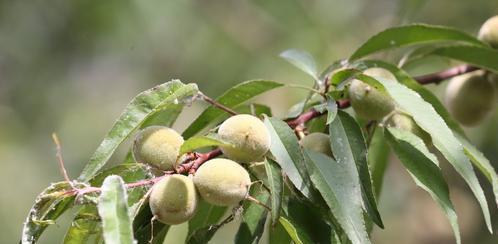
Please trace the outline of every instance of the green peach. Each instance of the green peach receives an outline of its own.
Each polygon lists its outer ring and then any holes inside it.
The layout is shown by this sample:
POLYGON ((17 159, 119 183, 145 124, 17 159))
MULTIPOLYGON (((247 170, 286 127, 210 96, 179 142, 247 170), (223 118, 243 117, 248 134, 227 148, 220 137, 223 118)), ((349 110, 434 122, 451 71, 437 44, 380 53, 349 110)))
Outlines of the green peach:
POLYGON ((498 48, 498 15, 490 18, 482 25, 479 32, 478 37, 480 40, 489 44, 494 48, 498 48))
POLYGON ((329 135, 324 133, 318 132, 314 132, 316 133, 311 133, 307 135, 301 139, 301 143, 302 147, 311 151, 322 153, 331 157, 333 157, 333 153, 332 153, 329 135))
POLYGON ((378 120, 382 118, 388 114, 393 110, 395 106, 394 102, 391 97, 375 88, 361 81, 355 79, 351 83, 348 90, 351 103, 354 110, 359 117, 370 120, 378 120))
POLYGON ((163 170, 173 170, 177 165, 177 158, 179 155, 179 150, 184 141, 181 135, 174 130, 170 128, 162 126, 151 126, 144 129, 138 133, 134 141, 133 148, 133 156, 137 162, 151 165, 163 170))
POLYGON ((251 182, 249 174, 240 164, 228 159, 216 158, 203 163, 196 172, 193 179, 195 185, 201 196, 205 201, 214 205, 223 206, 230 206, 235 205, 247 197, 251 182))
POLYGON ((412 133, 422 139, 426 145, 430 145, 432 143, 431 136, 420 127, 419 127, 413 119, 413 118, 408 115, 401 113, 395 113, 388 119, 387 124, 388 127, 393 127, 402 130, 408 131, 412 133))

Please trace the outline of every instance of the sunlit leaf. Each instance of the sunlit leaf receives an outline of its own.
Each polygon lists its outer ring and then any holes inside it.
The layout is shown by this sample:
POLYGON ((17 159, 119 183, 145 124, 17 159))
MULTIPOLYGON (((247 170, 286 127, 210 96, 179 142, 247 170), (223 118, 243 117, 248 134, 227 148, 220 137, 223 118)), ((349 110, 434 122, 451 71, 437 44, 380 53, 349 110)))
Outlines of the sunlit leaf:
POLYGON ((353 60, 361 58, 373 53, 394 48, 420 44, 424 44, 442 42, 461 42, 467 44, 481 46, 487 46, 471 35, 449 27, 437 26, 422 24, 414 24, 405 26, 389 28, 373 36, 355 51, 351 56, 349 60, 353 60))
POLYGON ((430 194, 433 199, 437 202, 444 212, 448 219, 453 229, 457 243, 461 243, 460 235, 456 213, 450 199, 448 187, 438 166, 438 162, 436 156, 429 152, 424 143, 420 138, 408 132, 393 128, 388 128, 385 134, 389 143, 400 160, 418 185, 430 194))
POLYGON ((494 49, 486 47, 474 46, 460 45, 451 46, 438 48, 429 53, 431 54, 441 56, 457 60, 476 66, 493 71, 494 72, 498 72, 498 51, 494 49))
POLYGON ((117 244, 130 244, 134 243, 132 223, 128 209, 126 188, 121 177, 112 174, 105 179, 101 188, 101 194, 99 198, 98 209, 99 214, 102 220, 103 234, 105 242, 108 244, 116 243, 117 244))
POLYGON ((317 69, 316 64, 312 56, 307 52, 302 50, 290 49, 281 53, 280 56, 281 57, 285 59, 292 64, 306 73, 312 77, 316 80, 318 80, 318 73, 317 69))
POLYGON ((143 92, 136 96, 125 109, 106 136, 89 161, 78 178, 78 180, 85 182, 92 178, 106 163, 121 143, 148 118, 161 110, 171 104, 178 104, 198 93, 197 85, 193 84, 184 84, 177 80, 173 80, 143 92))

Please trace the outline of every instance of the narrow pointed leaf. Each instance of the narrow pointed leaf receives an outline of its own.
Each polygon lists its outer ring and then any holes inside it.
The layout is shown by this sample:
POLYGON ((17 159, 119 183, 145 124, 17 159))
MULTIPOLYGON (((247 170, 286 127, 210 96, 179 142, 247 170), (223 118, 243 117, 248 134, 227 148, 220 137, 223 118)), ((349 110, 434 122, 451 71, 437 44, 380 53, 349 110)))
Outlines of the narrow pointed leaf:
POLYGON ((356 177, 359 177, 359 182, 361 190, 365 209, 372 220, 374 222, 383 229, 383 224, 380 215, 378 211, 373 189, 372 184, 369 167, 367 161, 367 148, 361 129, 356 121, 349 115, 345 112, 339 111, 336 118, 329 126, 329 130, 332 152, 333 152, 338 164, 344 165, 353 169, 357 170, 356 177))
POLYGON ((226 142, 221 140, 220 138, 216 138, 215 136, 194 136, 185 141, 180 148, 180 155, 182 155, 188 152, 191 152, 197 149, 212 146, 217 146, 228 145, 230 144, 226 142))
POLYGON ((300 229, 294 225, 287 219, 281 216, 280 218, 279 216, 279 222, 286 231, 292 240, 297 244, 305 244, 312 243, 311 238, 307 236, 306 232, 300 229))
POLYGON ((218 223, 226 212, 228 208, 220 206, 215 206, 206 202, 202 200, 199 203, 197 212, 195 216, 189 221, 188 226, 188 237, 195 231, 199 229, 213 225, 218 223))
POLYGON ((393 128, 388 128, 385 134, 389 143, 398 157, 415 181, 417 185, 429 193, 433 199, 437 202, 447 217, 453 230, 457 243, 461 243, 461 241, 456 212, 450 199, 448 187, 438 166, 438 162, 436 156, 429 152, 422 140, 409 132, 403 131, 393 128))
POLYGON ((316 64, 312 56, 307 52, 302 50, 290 49, 281 53, 280 56, 292 64, 312 77, 316 80, 318 79, 318 73, 317 69, 316 64))
POLYGON ((471 189, 479 202, 489 231, 492 232, 490 216, 487 202, 471 163, 464 151, 464 149, 460 142, 456 139, 454 134, 431 105, 425 101, 414 91, 396 82, 387 80, 379 79, 378 81, 385 87, 389 94, 396 102, 400 108, 412 116, 416 123, 424 130, 430 134, 434 145, 453 166, 456 170, 464 179, 471 189))
POLYGON ((498 73, 498 51, 494 49, 486 47, 476 46, 459 45, 457 46, 451 46, 438 48, 432 51, 430 54, 441 56, 457 60, 480 67, 498 73))
POLYGON ((311 186, 304 159, 301 148, 293 131, 285 122, 277 118, 265 117, 264 122, 270 134, 271 142, 270 151, 275 157, 277 162, 293 184, 304 196, 312 197, 311 186))
POLYGON ((371 170, 372 182, 376 197, 379 198, 380 194, 382 188, 384 175, 389 162, 389 155, 390 151, 386 141, 385 140, 382 131, 378 128, 377 128, 370 143, 368 150, 367 159, 369 166, 371 170))
POLYGON ((117 243, 121 244, 134 243, 132 223, 128 209, 126 188, 121 177, 114 175, 106 177, 102 186, 101 194, 99 198, 98 209, 99 214, 102 220, 103 232, 104 239, 107 244, 117 243))
POLYGON ((106 136, 89 161, 78 178, 78 180, 85 182, 92 178, 106 163, 121 143, 148 118, 157 113, 170 104, 177 104, 199 92, 195 84, 184 84, 177 80, 173 80, 143 92, 136 96, 125 109, 106 136))
POLYGON ((351 56, 349 60, 353 60, 361 58, 373 53, 394 48, 403 47, 413 45, 441 42, 461 42, 467 44, 481 46, 486 46, 484 44, 471 35, 452 28, 440 26, 421 24, 415 24, 411 25, 389 28, 373 36, 355 51, 351 56))
POLYGON ((489 161, 482 152, 481 152, 467 140, 461 136, 457 136, 458 140, 461 142, 464 148, 465 152, 473 164, 481 171, 491 184, 492 186, 496 204, 498 205, 498 176, 495 170, 489 161))
POLYGON ((337 115, 338 111, 337 103, 336 102, 333 98, 329 96, 327 100, 326 109, 327 107, 327 118, 326 123, 327 125, 331 123, 334 120, 337 115))
MULTIPOLYGON (((217 102, 229 108, 234 108, 252 98, 260 94, 278 87, 283 86, 283 84, 274 81, 264 80, 251 80, 239 84, 226 91, 226 92, 216 99, 217 102)), ((185 138, 189 138, 199 132, 205 128, 218 118, 226 113, 226 112, 215 107, 211 106, 204 110, 201 114, 184 132, 183 135, 185 138)))
POLYGON ((278 163, 270 159, 267 159, 264 164, 266 173, 268 177, 268 183, 271 193, 271 218, 273 226, 278 223, 278 219, 279 219, 282 201, 283 193, 283 182, 282 173, 278 163))
MULTIPOLYGON (((241 217, 242 221, 236 234, 235 237, 234 243, 239 244, 244 244, 259 243, 261 237, 263 233, 267 215, 268 215, 268 210, 262 206, 250 201, 246 200, 243 205, 243 212, 241 217)), ((251 187, 250 195, 252 196, 264 204, 267 205, 270 198, 270 194, 262 187, 251 187)))
POLYGON ((54 224, 56 219, 63 213, 73 205, 74 197, 64 195, 63 192, 71 189, 70 185, 66 182, 58 182, 52 184, 38 195, 23 225, 21 240, 20 242, 24 244, 31 243, 36 243, 43 232, 50 224, 54 224))
MULTIPOLYGON (((269 239, 269 244, 289 244, 293 241, 278 219, 275 226, 276 227, 270 228, 269 239)), ((293 242, 297 244, 298 242, 295 241, 293 242)))
POLYGON ((321 194, 336 219, 350 240, 354 244, 360 244, 370 243, 363 217, 362 202, 362 196, 361 189, 356 168, 348 165, 348 162, 337 162, 331 158, 323 154, 306 151, 309 156, 308 166, 310 170, 311 179, 315 186, 321 194))
POLYGON ((167 233, 169 230, 170 226, 162 223, 156 220, 153 224, 153 228, 152 227, 151 219, 153 218, 148 201, 145 201, 143 205, 140 208, 133 221, 134 235, 138 243, 148 243, 152 239, 152 244, 161 244, 163 243, 167 233), (152 233, 153 238, 151 238, 152 233), (153 233, 151 231, 153 229, 153 233))

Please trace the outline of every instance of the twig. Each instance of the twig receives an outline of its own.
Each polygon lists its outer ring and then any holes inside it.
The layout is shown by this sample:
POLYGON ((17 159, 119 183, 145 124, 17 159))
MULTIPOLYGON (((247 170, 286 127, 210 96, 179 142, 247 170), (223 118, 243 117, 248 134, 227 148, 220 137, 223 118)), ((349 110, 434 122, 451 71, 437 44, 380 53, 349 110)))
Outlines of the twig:
POLYGON ((74 188, 74 187, 69 177, 65 168, 63 159, 62 154, 62 150, 60 141, 56 133, 52 133, 52 138, 56 147, 56 156, 58 160, 59 168, 63 176, 65 181, 67 181, 70 186, 74 188))
POLYGON ((267 206, 263 203, 257 199, 249 195, 246 197, 246 201, 247 200, 251 201, 263 207, 269 211, 271 211, 271 208, 267 206))
POLYGON ((237 115, 238 113, 231 109, 218 102, 202 93, 203 92, 199 92, 199 96, 205 101, 209 103, 215 107, 216 107, 232 115, 237 115))
POLYGON ((430 74, 415 77, 415 79, 419 83, 424 85, 433 83, 438 84, 442 81, 446 80, 453 77, 463 74, 478 70, 479 68, 474 66, 466 65, 461 65, 446 70, 430 74))

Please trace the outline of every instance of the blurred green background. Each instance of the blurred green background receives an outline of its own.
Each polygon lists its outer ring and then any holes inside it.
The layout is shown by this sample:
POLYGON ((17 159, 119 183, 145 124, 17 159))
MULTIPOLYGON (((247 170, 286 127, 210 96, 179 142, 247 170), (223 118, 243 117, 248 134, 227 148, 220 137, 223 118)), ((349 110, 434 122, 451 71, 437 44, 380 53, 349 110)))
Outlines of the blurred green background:
MULTIPOLYGON (((498 14, 498 0, 453 1, 393 0, 371 1, 365 0, 213 1, 174 0, 168 1, 150 0, 144 1, 34 0, 30 1, 0 1, 0 164, 0 217, 2 224, 0 235, 3 243, 13 243, 19 240, 22 223, 37 194, 51 182, 62 180, 57 167, 54 148, 50 136, 52 132, 57 132, 63 144, 63 153, 70 176, 76 177, 118 115, 136 93, 173 78, 198 83, 202 91, 210 96, 215 97, 234 84, 248 79, 265 78, 306 85, 313 81, 277 56, 281 51, 291 48, 304 49, 313 54, 322 68, 333 61, 347 56, 371 35, 390 26, 414 22, 453 26, 476 35, 480 25, 489 17, 498 14)), ((418 189, 394 158, 387 173, 380 203, 386 229, 373 231, 374 243, 453 243, 451 230, 444 216, 426 193, 418 189)), ((461 225, 464 243, 497 243, 498 238, 487 233, 478 206, 467 188, 449 168, 445 167, 461 225)), ((498 160, 498 116, 496 112, 482 124, 468 131, 472 139, 497 166, 498 160)), ((284 89, 259 97, 262 102, 271 102, 276 115, 282 115, 290 105, 303 97, 304 92, 284 89)), ((60 222, 50 227, 40 243, 59 243, 73 214, 69 211, 60 222)), ((440 60, 431 60, 409 66, 408 72, 419 74, 443 69, 452 63, 440 60)), ((184 129, 206 104, 196 104, 185 110, 175 127, 179 130, 184 129)), ((489 198, 495 229, 498 225, 497 213, 493 199, 489 198)), ((218 243, 229 243, 231 233, 227 227, 218 243)), ((489 197, 489 184, 482 180, 489 197)), ((121 159, 119 154, 111 161, 117 163, 121 159)), ((439 94, 444 85, 433 88, 439 94)))

